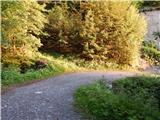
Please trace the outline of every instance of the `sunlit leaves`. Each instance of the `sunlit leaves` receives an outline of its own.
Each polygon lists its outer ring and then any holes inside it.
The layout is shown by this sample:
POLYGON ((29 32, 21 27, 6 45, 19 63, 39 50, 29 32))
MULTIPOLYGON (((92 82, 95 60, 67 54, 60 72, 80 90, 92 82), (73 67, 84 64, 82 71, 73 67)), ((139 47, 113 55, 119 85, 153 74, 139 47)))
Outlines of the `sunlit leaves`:
POLYGON ((23 57, 27 60, 28 57, 31 56, 33 57, 33 55, 41 45, 38 35, 42 33, 41 29, 42 29, 46 20, 44 15, 43 15, 41 11, 43 11, 43 6, 40 6, 37 2, 33 1, 3 1, 1 2, 2 4, 2 50, 3 54, 2 55, 2 59, 3 63, 10 63, 8 62, 9 60, 12 64, 12 61, 18 61, 14 63, 19 63, 21 60, 23 63, 23 57), (34 53, 31 55, 29 54, 34 53))

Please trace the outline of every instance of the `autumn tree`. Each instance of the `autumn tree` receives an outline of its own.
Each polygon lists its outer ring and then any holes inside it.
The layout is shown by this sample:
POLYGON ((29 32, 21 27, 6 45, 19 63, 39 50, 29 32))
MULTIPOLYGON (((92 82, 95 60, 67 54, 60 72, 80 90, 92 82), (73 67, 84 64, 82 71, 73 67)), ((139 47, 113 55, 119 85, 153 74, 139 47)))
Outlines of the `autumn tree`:
POLYGON ((78 55, 86 60, 104 61, 110 60, 114 61, 119 64, 125 64, 133 66, 137 66, 139 59, 139 51, 141 43, 145 34, 146 28, 146 23, 144 17, 140 14, 138 10, 135 6, 131 1, 123 1, 119 2, 109 1, 83 1, 79 2, 63 2, 59 5, 55 5, 51 11, 48 16, 49 20, 49 33, 50 37, 42 40, 46 47, 50 46, 51 50, 63 53, 79 54, 78 55))
POLYGON ((1 3, 2 9, 1 7, 2 15, 2 46, 1 44, 2 52, 2 62, 6 64, 19 64, 22 62, 26 62, 31 59, 33 59, 38 49, 41 45, 41 44, 40 40, 38 36, 42 33, 41 29, 43 28, 46 21, 44 14, 42 13, 43 9, 44 6, 39 5, 36 1, 29 1, 25 0, 27 1, 2 1, 1 3))

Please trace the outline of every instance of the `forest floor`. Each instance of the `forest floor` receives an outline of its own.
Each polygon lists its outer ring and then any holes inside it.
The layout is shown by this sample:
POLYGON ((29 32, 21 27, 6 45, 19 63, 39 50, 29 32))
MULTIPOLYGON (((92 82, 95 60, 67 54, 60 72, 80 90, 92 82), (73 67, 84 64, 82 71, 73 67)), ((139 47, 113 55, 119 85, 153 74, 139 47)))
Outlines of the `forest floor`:
POLYGON ((138 75, 137 73, 127 72, 115 72, 109 71, 111 72, 85 72, 73 73, 62 75, 38 82, 25 86, 16 88, 7 92, 6 93, 2 95, 2 120, 55 120, 82 120, 81 116, 74 107, 73 98, 74 91, 81 85, 92 83, 92 82, 100 79, 104 79, 109 83, 110 83, 114 80, 128 76, 133 76, 138 75))

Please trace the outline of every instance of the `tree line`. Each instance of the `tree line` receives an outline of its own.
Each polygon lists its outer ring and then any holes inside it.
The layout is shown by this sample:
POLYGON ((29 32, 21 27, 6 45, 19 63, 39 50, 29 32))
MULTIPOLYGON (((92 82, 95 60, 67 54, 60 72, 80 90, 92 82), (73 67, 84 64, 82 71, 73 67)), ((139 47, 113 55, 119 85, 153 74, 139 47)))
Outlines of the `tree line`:
POLYGON ((145 34, 146 30, 146 23, 144 18, 139 12, 135 5, 130 1, 121 2, 107 1, 100 1, 102 2, 94 1, 37 1, 2 1, 2 46, 1 44, 2 52, 2 62, 6 65, 11 64, 15 64, 30 63, 36 59, 36 55, 40 50, 45 51, 55 51, 64 54, 71 54, 79 57, 86 60, 103 61, 114 61, 119 64, 125 64, 134 66, 138 65, 139 54, 139 50, 145 34))

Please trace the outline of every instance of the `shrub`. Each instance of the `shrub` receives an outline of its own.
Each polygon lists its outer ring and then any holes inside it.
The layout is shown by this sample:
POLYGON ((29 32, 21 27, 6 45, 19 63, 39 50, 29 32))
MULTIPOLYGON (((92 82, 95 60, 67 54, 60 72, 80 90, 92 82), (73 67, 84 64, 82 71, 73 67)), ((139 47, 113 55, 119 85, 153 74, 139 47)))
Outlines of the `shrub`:
POLYGON ((142 0, 138 0, 140 1, 132 1, 132 4, 136 6, 134 7, 138 7, 136 8, 140 9, 144 3, 144 1, 142 0))
POLYGON ((52 46, 52 50, 55 50, 59 52, 65 53, 69 53, 78 54, 79 56, 88 60, 97 60, 101 61, 110 60, 116 61, 117 63, 124 64, 129 64, 135 66, 138 64, 139 50, 146 28, 146 24, 144 18, 139 14, 137 9, 133 6, 131 2, 120 2, 117 4, 116 2, 108 1, 94 2, 90 2, 84 1, 86 2, 80 2, 80 4, 75 4, 80 7, 73 8, 75 6, 69 6, 65 3, 54 7, 49 14, 49 21, 50 21, 48 26, 52 26, 46 29, 50 31, 48 36, 43 42, 48 46, 52 46), (48 37, 50 40, 48 41, 48 37))
POLYGON ((143 41, 143 46, 152 48, 157 49, 156 41, 150 40, 152 41, 143 41))
POLYGON ((86 114, 90 119, 95 120, 156 120, 160 119, 160 112, 159 114, 160 109, 158 106, 159 95, 159 91, 160 77, 148 77, 150 78, 144 77, 137 77, 135 78, 128 78, 114 82, 113 89, 113 90, 108 87, 103 83, 105 82, 100 82, 93 84, 85 86, 80 87, 76 92, 75 95, 75 100, 76 106, 86 114))
POLYGON ((152 60, 154 63, 154 64, 159 65, 160 65, 160 51, 157 50, 157 49, 150 47, 144 47, 146 46, 142 47, 142 57, 148 59, 152 60))
POLYGON ((49 24, 46 25, 45 30, 49 34, 46 36, 41 36, 42 38, 43 48, 41 49, 56 51, 60 53, 66 53, 71 52, 75 50, 76 53, 77 51, 77 47, 81 47, 79 46, 75 46, 81 41, 77 42, 79 39, 77 41, 76 37, 78 34, 78 33, 80 26, 80 16, 77 14, 73 13, 69 13, 69 10, 68 12, 66 4, 61 4, 61 6, 58 5, 54 7, 51 11, 48 16, 49 24), (74 47, 73 47, 70 45, 71 43, 74 44, 74 47))
POLYGON ((113 89, 114 93, 118 94, 121 93, 128 93, 126 94, 131 96, 131 97, 139 93, 143 90, 147 92, 149 94, 148 97, 152 97, 153 96, 157 99, 159 104, 159 109, 160 107, 160 77, 132 77, 128 78, 120 80, 113 82, 113 89))
POLYGON ((160 1, 144 1, 142 5, 144 7, 159 7, 160 5, 160 1))
POLYGON ((27 70, 29 67, 26 63, 21 63, 20 66, 20 73, 24 74, 27 70))
POLYGON ((39 60, 35 61, 35 63, 34 68, 37 69, 41 69, 46 67, 47 65, 44 61, 40 60, 39 60))

